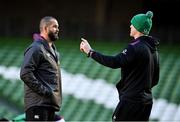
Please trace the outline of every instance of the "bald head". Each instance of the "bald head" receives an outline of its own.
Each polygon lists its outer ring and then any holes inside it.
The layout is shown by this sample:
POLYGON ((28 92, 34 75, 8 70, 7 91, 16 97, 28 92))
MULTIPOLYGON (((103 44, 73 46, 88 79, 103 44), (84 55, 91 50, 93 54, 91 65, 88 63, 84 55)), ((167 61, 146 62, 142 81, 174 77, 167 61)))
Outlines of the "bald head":
POLYGON ((47 41, 51 42, 56 40, 60 37, 58 37, 59 30, 59 26, 58 22, 55 18, 50 16, 45 16, 47 17, 43 17, 40 22, 40 35, 46 39, 47 41))
POLYGON ((49 26, 52 22, 52 20, 57 20, 53 17, 49 16, 46 16, 42 18, 40 22, 40 32, 42 32, 43 28, 49 26))

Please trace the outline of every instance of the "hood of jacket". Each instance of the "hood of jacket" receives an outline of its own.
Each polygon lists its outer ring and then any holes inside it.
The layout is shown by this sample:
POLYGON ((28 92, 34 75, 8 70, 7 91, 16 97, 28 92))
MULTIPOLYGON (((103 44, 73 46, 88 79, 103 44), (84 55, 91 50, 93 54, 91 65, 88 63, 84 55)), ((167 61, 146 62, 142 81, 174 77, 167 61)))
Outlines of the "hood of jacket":
POLYGON ((157 48, 158 44, 159 46, 159 39, 156 38, 151 36, 142 36, 136 39, 137 40, 143 41, 147 46, 148 46, 152 53, 153 52, 157 50, 157 48))

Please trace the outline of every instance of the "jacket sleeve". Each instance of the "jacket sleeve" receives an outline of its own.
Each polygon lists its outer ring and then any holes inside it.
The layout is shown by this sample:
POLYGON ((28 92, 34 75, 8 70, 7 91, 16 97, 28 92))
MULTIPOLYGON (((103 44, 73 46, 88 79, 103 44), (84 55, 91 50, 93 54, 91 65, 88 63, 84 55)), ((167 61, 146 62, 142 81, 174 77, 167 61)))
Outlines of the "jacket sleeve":
POLYGON ((118 68, 125 67, 133 61, 135 56, 135 53, 133 48, 132 45, 130 45, 126 48, 120 53, 114 56, 110 56, 104 55, 98 52, 94 51, 92 52, 91 57, 92 58, 99 63, 105 66, 112 68, 118 68))
POLYGON ((152 81, 152 87, 153 87, 158 84, 159 78, 160 67, 159 66, 159 56, 157 50, 154 55, 154 73, 152 81))
POLYGON ((40 60, 42 55, 41 50, 36 47, 31 47, 27 49, 24 56, 24 60, 22 65, 21 68, 20 73, 20 77, 28 87, 38 94, 42 96, 48 96, 52 94, 52 93, 51 89, 47 86, 43 85, 43 83, 39 81, 38 80, 35 76, 34 73, 37 69, 39 64, 40 64, 40 60))

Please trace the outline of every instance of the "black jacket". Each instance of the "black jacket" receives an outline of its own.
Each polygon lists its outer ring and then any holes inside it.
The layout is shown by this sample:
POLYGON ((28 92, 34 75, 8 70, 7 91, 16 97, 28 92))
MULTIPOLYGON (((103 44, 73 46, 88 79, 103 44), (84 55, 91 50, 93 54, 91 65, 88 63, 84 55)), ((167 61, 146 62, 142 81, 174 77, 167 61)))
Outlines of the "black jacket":
POLYGON ((35 40, 26 50, 24 54, 24 60, 21 68, 20 75, 21 78, 24 82, 25 95, 24 99, 25 105, 25 111, 29 108, 35 106, 41 106, 50 107, 57 111, 60 109, 61 104, 62 100, 61 81, 61 77, 59 65, 59 61, 58 57, 59 57, 54 44, 52 46, 54 50, 55 53, 53 54, 50 49, 48 43, 42 37, 41 39, 35 40))
POLYGON ((147 103, 152 102, 152 97, 151 88, 157 84, 159 79, 159 58, 157 49, 158 41, 155 39, 151 37, 147 36, 141 36, 128 45, 122 52, 115 56, 107 56, 95 51, 92 53, 91 57, 95 60, 101 64, 108 67, 115 68, 121 68, 121 78, 120 82, 118 82, 116 86, 118 90, 120 99, 125 99, 133 101, 139 101, 147 103))

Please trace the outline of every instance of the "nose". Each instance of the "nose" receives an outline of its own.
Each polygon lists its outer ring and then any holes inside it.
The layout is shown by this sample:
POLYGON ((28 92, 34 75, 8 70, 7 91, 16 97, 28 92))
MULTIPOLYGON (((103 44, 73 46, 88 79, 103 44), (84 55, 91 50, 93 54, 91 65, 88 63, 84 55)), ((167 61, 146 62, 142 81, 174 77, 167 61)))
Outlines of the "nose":
POLYGON ((59 33, 59 28, 56 28, 56 33, 59 33))
POLYGON ((58 33, 59 32, 59 28, 57 28, 58 33))

